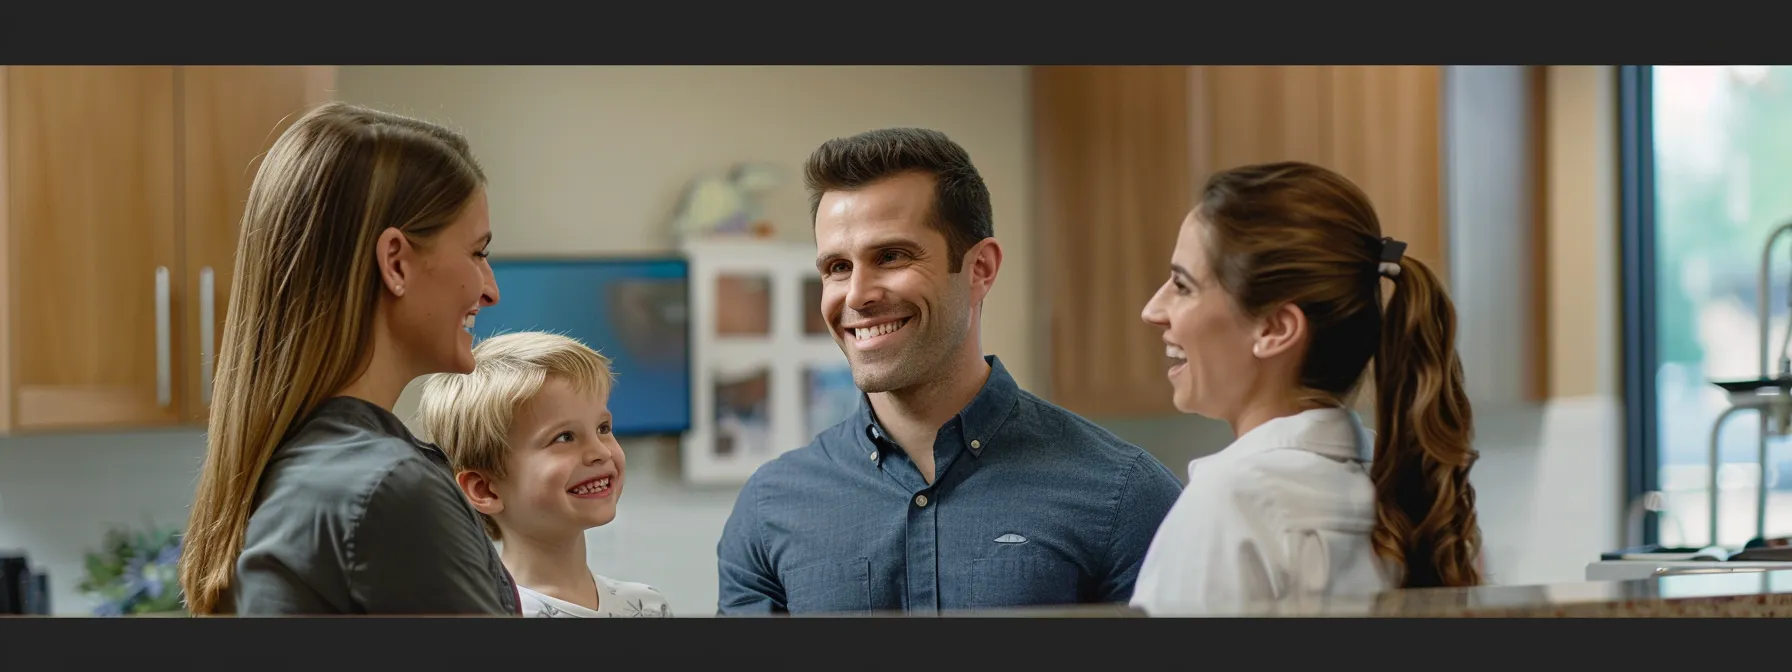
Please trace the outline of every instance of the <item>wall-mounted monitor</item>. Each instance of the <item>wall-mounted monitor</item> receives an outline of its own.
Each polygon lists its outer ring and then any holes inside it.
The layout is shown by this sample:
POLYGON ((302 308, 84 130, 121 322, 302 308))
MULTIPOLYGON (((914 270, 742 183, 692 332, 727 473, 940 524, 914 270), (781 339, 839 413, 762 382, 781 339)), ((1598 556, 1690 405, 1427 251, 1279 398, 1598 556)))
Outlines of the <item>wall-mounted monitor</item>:
POLYGON ((688 263, 680 257, 576 259, 493 259, 491 263, 500 292, 500 303, 480 311, 474 331, 476 340, 499 334, 522 331, 544 331, 568 335, 601 352, 611 360, 617 385, 608 402, 617 436, 679 434, 691 427, 691 353, 689 343, 688 263))

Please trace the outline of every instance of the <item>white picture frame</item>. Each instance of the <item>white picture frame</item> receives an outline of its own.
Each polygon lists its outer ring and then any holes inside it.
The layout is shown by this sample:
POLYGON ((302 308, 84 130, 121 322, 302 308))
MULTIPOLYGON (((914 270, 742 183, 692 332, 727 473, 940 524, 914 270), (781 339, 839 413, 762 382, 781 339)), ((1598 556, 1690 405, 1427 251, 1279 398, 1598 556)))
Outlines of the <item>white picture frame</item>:
POLYGON ((681 441, 682 476, 692 484, 743 484, 761 465, 809 442, 819 421, 810 420, 809 372, 829 370, 836 391, 829 408, 836 416, 848 407, 838 386, 847 361, 825 327, 815 334, 805 327, 808 312, 820 312, 807 300, 805 283, 819 282, 813 245, 758 239, 698 239, 682 245, 689 265, 691 295, 692 425, 681 441), (742 296, 755 296, 758 279, 764 279, 765 317, 759 321, 737 309, 742 296), (728 325, 719 316, 719 308, 731 301, 728 325), (732 297, 722 297, 724 277, 732 297))

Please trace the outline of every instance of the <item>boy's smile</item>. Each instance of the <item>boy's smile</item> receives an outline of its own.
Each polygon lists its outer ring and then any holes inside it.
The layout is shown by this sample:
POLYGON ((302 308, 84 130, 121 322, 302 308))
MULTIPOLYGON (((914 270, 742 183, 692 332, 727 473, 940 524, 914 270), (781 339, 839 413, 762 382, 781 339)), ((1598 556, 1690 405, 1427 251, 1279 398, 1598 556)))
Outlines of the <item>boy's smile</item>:
POLYGON ((612 486, 613 475, 607 473, 583 480, 566 491, 570 494, 581 499, 596 499, 608 497, 613 491, 612 486))
POLYGON ((624 481, 626 458, 612 431, 606 395, 579 387, 563 376, 548 375, 535 395, 518 406, 508 437, 510 447, 506 477, 493 484, 502 507, 492 515, 501 527, 516 529, 532 536, 551 538, 566 535, 582 535, 585 530, 609 523, 615 516, 624 481))

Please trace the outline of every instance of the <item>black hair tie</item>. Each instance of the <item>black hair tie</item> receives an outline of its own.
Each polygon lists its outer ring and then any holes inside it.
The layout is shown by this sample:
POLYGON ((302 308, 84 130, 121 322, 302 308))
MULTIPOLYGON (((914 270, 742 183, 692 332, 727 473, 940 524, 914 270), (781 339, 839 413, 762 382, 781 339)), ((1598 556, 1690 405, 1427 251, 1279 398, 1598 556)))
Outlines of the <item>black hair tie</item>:
POLYGON ((1390 278, 1397 277, 1401 271, 1400 263, 1407 247, 1406 243, 1390 237, 1384 237, 1379 240, 1381 247, 1378 262, 1378 268, 1379 274, 1390 278))

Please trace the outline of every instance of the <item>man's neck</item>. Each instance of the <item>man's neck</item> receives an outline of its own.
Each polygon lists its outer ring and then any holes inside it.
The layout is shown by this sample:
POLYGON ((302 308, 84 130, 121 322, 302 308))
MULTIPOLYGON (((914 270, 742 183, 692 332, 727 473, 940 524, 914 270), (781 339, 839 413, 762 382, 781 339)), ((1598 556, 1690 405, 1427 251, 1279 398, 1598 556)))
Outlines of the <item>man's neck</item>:
POLYGON ((879 423, 917 466, 928 484, 934 481, 933 445, 939 428, 971 403, 984 386, 992 370, 978 350, 969 349, 971 355, 927 382, 904 389, 866 395, 879 423))
POLYGON ((518 584, 540 593, 594 610, 598 610, 598 591, 586 558, 585 533, 546 539, 505 530, 501 556, 503 563, 518 584))

